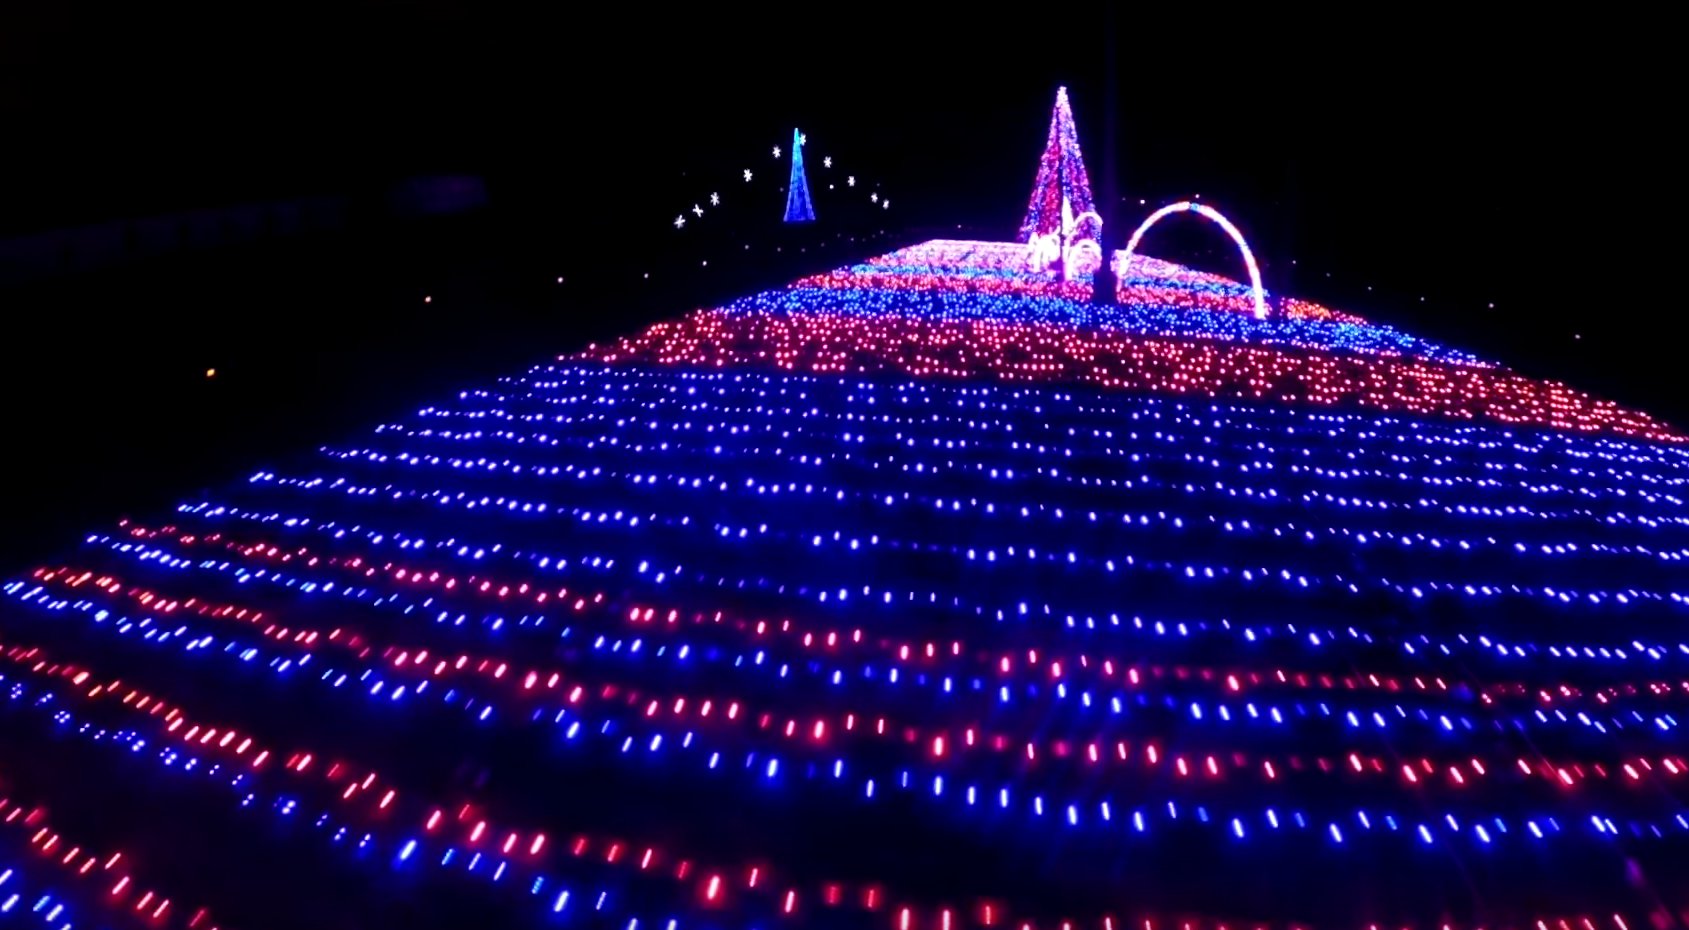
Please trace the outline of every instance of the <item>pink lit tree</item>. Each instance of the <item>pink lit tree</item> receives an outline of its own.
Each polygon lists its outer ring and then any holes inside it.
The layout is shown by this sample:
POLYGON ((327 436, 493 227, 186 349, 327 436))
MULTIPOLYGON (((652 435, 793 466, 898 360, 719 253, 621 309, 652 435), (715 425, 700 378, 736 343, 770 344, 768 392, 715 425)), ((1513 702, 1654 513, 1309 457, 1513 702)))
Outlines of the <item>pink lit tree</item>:
POLYGON ((1065 86, 1058 91, 1047 140, 1026 215, 1020 229, 1019 240, 1033 244, 1042 239, 1064 245, 1081 240, 1100 241, 1101 219, 1096 213, 1065 86))

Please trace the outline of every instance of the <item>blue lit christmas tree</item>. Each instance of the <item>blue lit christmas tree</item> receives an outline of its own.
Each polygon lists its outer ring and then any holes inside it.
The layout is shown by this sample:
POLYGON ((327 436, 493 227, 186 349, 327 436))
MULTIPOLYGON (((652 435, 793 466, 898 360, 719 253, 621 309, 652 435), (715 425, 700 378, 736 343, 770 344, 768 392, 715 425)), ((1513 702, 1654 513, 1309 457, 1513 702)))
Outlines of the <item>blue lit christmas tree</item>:
POLYGON ((1029 205, 1019 233, 1021 242, 1031 241, 1036 237, 1058 234, 1062 240, 1099 239, 1101 231, 1100 219, 1095 210, 1065 86, 1058 91, 1047 138, 1029 205))
POLYGON ((816 218, 805 175, 802 149, 805 139, 801 131, 795 128, 792 149, 791 170, 784 221, 788 223, 814 222, 816 218))

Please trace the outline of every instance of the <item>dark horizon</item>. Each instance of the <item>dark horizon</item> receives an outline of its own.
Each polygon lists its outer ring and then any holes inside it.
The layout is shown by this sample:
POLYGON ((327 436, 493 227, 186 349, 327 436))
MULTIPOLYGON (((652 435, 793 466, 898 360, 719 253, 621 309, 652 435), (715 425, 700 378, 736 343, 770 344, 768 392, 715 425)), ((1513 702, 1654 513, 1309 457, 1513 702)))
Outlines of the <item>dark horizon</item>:
MULTIPOLYGON (((12 9, 0 29, 0 118, 8 128, 10 172, 0 202, 0 236, 136 215, 270 198, 367 190, 414 173, 463 173, 487 177, 495 206, 544 235, 572 235, 581 251, 667 245, 671 214, 709 186, 694 177, 756 158, 796 127, 886 185, 902 227, 961 224, 1014 231, 1055 87, 1067 83, 1092 172, 1100 175, 1105 124, 1101 24, 1049 23, 1052 42, 1028 41, 1017 24, 812 8, 771 21, 695 11, 653 22, 635 11, 613 11, 591 32, 542 15, 497 17, 445 0, 419 4, 363 3, 254 24, 225 13, 113 10, 96 16, 45 8, 12 9)), ((1122 18, 1118 168, 1126 219, 1198 192, 1244 228, 1279 288, 1369 311, 1364 294, 1451 339, 1464 328, 1519 334, 1553 363, 1632 352, 1606 303, 1647 299, 1647 284, 1610 273, 1579 273, 1568 252, 1601 264, 1650 264, 1665 252, 1653 236, 1669 131, 1650 103, 1663 87, 1636 36, 1582 23, 1533 22, 1534 42, 1474 23, 1428 23, 1326 43, 1296 36, 1295 23, 1256 33, 1252 23, 1163 24, 1150 17, 1122 18)))
MULTIPOLYGON (((409 407, 433 370, 485 374, 690 309, 694 296, 776 285, 806 265, 767 253, 781 242, 778 146, 805 130, 820 230, 861 255, 946 228, 1006 240, 1021 221, 1056 87, 1069 86, 1080 141, 1100 196, 1108 123, 1102 19, 1038 24, 1051 41, 1030 41, 1022 23, 981 23, 961 13, 812 8, 770 21, 696 10, 658 20, 634 10, 595 11, 596 30, 537 14, 495 16, 446 0, 411 4, 367 2, 258 22, 226 12, 115 9, 96 14, 35 6, 0 13, 0 117, 11 141, 0 199, 0 240, 72 225, 319 194, 372 204, 407 176, 448 173, 484 179, 490 210, 423 249, 390 241, 388 226, 253 253, 231 263, 215 255, 1 292, 11 342, 32 347, 7 372, 9 394, 61 403, 93 391, 97 409, 139 433, 209 366, 232 379, 263 370, 273 385, 250 384, 179 424, 180 433, 214 445, 226 429, 252 433, 221 465, 163 465, 138 455, 90 518, 110 516, 126 487, 161 505, 193 474, 206 480, 309 445, 325 411, 359 410, 357 424, 409 407), (729 197, 743 167, 758 171, 758 201, 677 232, 672 217, 720 186, 729 197), (820 160, 827 154, 893 199, 893 209, 867 214, 822 189, 820 160), (462 296, 417 318, 436 335, 392 346, 391 327, 449 279, 462 296), (276 349, 254 320, 303 329, 276 349), (535 288, 597 277, 592 296, 535 288), (411 372, 372 395, 369 368, 411 372), (86 346, 104 340, 110 365, 91 366, 86 346), (451 329, 474 330, 479 347, 469 351, 451 329), (643 288, 647 267, 670 283, 643 288)), ((1291 24, 1222 23, 1200 11, 1185 24, 1121 14, 1115 121, 1122 230, 1160 204, 1199 195, 1244 229, 1274 290, 1355 312, 1684 423, 1689 406, 1676 385, 1675 346, 1647 330, 1666 268, 1666 121, 1655 118, 1659 61, 1614 26, 1534 21, 1530 43, 1498 27, 1433 21, 1322 43, 1291 24)), ((44 437, 36 478, 57 491, 17 504, 35 523, 54 522, 65 500, 100 499, 69 465, 141 449, 69 430, 51 406, 27 405, 18 429, 44 437)), ((1167 222, 1150 237, 1150 252, 1237 277, 1242 267, 1229 242, 1201 223, 1167 222)))

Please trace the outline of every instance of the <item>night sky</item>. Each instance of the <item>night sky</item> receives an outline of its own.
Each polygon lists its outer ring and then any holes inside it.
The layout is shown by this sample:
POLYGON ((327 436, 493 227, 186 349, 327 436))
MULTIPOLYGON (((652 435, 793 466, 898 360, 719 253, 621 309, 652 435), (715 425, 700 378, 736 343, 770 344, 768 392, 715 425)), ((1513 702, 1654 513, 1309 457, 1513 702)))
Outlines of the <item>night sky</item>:
MULTIPOLYGON (((475 3, 352 3, 329 15, 296 6, 274 18, 231 9, 172 13, 151 8, 77 15, 38 5, 8 10, 0 34, 0 105, 12 168, 0 223, 7 230, 283 192, 316 190, 412 170, 467 170, 505 180, 504 197, 537 209, 643 214, 667 180, 710 159, 754 155, 801 123, 817 144, 847 150, 898 189, 907 222, 1016 223, 1056 84, 1068 83, 1094 175, 1104 171, 1104 20, 991 21, 964 14, 912 16, 894 7, 803 6, 788 17, 753 17, 696 10, 678 16, 612 8, 592 11, 592 22, 484 14, 475 3)), ((1196 192, 1233 211, 1265 256, 1433 301, 1431 313, 1454 320, 1473 309, 1546 298, 1559 289, 1530 282, 1572 270, 1556 252, 1616 249, 1603 263, 1647 253, 1641 227, 1664 190, 1672 129, 1665 117, 1666 67, 1631 27, 1538 21, 1506 27, 1460 22, 1244 22, 1193 13, 1183 25, 1133 13, 1116 20, 1121 192, 1156 202, 1196 192)), ((1576 316, 1575 299, 1542 310, 1555 318, 1576 316)), ((1568 297, 1593 293, 1574 281, 1568 297)))
MULTIPOLYGON (((1674 311, 1673 168, 1667 65, 1647 24, 1366 17, 1347 20, 1251 17, 1190 6, 1174 17, 1136 11, 1082 20, 1052 6, 988 19, 975 8, 803 6, 778 16, 609 5, 574 17, 487 13, 480 4, 441 2, 165 9, 149 5, 69 12, 52 4, 11 5, 0 17, 0 111, 8 167, 0 183, 0 236, 182 209, 319 193, 358 193, 422 171, 484 176, 504 235, 576 268, 647 253, 659 267, 678 240, 671 218, 745 167, 783 173, 768 151, 800 126, 810 135, 812 164, 825 152, 881 185, 897 207, 884 215, 893 237, 967 225, 967 234, 1008 238, 1021 218, 1057 84, 1068 84, 1093 181, 1100 189, 1107 159, 1107 33, 1114 33, 1119 228, 1127 229, 1156 205, 1196 195, 1229 215, 1249 236, 1274 288, 1368 315, 1683 422, 1689 408, 1676 386, 1676 343, 1660 336, 1674 311)), ((147 302, 147 307, 68 300, 78 322, 98 326, 148 313, 183 331, 221 331, 242 340, 224 301, 147 302)), ((1148 250, 1218 272, 1242 272, 1223 237, 1188 220, 1158 229, 1148 250)), ((65 319, 14 299, 5 316, 15 336, 50 330, 65 319)), ((742 229, 724 224, 687 231, 694 250, 739 248, 742 229)))

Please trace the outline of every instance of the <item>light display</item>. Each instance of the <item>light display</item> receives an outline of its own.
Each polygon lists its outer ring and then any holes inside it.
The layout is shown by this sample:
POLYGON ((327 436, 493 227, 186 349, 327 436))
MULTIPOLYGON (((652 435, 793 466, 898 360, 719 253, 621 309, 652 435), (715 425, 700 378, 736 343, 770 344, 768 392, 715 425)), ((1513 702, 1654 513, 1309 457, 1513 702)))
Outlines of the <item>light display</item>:
POLYGON ((1069 240, 1084 239, 1101 241, 1101 220, 1095 209, 1066 89, 1058 89, 1045 146, 1041 156, 1030 201, 1020 229, 1020 241, 1031 243, 1053 241, 1064 246, 1069 240))
POLYGON ((1245 263, 1250 282, 1253 314, 1259 319, 1265 319, 1268 313, 1268 307, 1259 269, 1253 253, 1239 230, 1225 217, 1217 211, 1202 204, 1191 202, 1178 202, 1161 208, 1152 213, 1131 235, 1125 248, 1120 254, 1118 270, 1129 270, 1144 235, 1160 220, 1175 213, 1193 212, 1217 224, 1232 240, 1238 248, 1245 263))
POLYGON ((77 548, 0 584, 0 924, 63 928, 535 927, 947 930, 1643 930, 1689 921, 1689 758, 1681 734, 1689 688, 1689 440, 1652 416, 1345 312, 1279 295, 1264 316, 1259 287, 1136 254, 1120 252, 1119 306, 1091 305, 1085 274, 1025 268, 1025 242, 931 241, 693 313, 483 385, 155 515, 92 531, 77 548))
MULTIPOLYGON (((817 219, 816 207, 808 183, 803 154, 808 142, 807 135, 794 128, 793 139, 789 152, 792 165, 784 188, 785 194, 785 223, 806 223, 817 219)), ((888 209, 891 201, 876 190, 869 194, 869 203, 883 210, 888 209)), ((712 210, 723 205, 719 190, 712 190, 707 193, 707 201, 712 210)), ((756 175, 751 168, 743 168, 736 177, 746 184, 752 183, 756 175)), ((687 217, 684 211, 670 222, 677 231, 687 228, 687 217)), ((775 160, 788 155, 788 148, 775 144, 769 150, 775 160)), ((700 220, 703 216, 704 210, 700 201, 686 210, 700 220)), ((858 179, 856 173, 846 176, 845 188, 856 188, 858 179)), ((833 169, 835 159, 829 155, 822 158, 821 164, 824 169, 833 169)), ((836 190, 836 183, 827 183, 825 190, 836 190)), ((754 202, 743 198, 737 198, 737 203, 754 202)), ((879 186, 870 180, 865 180, 865 185, 879 186)))
POLYGON ((805 140, 802 133, 794 128, 791 152, 791 164, 784 218, 784 222, 791 223, 813 222, 816 217, 810 197, 809 190, 804 168, 803 149, 805 140))

